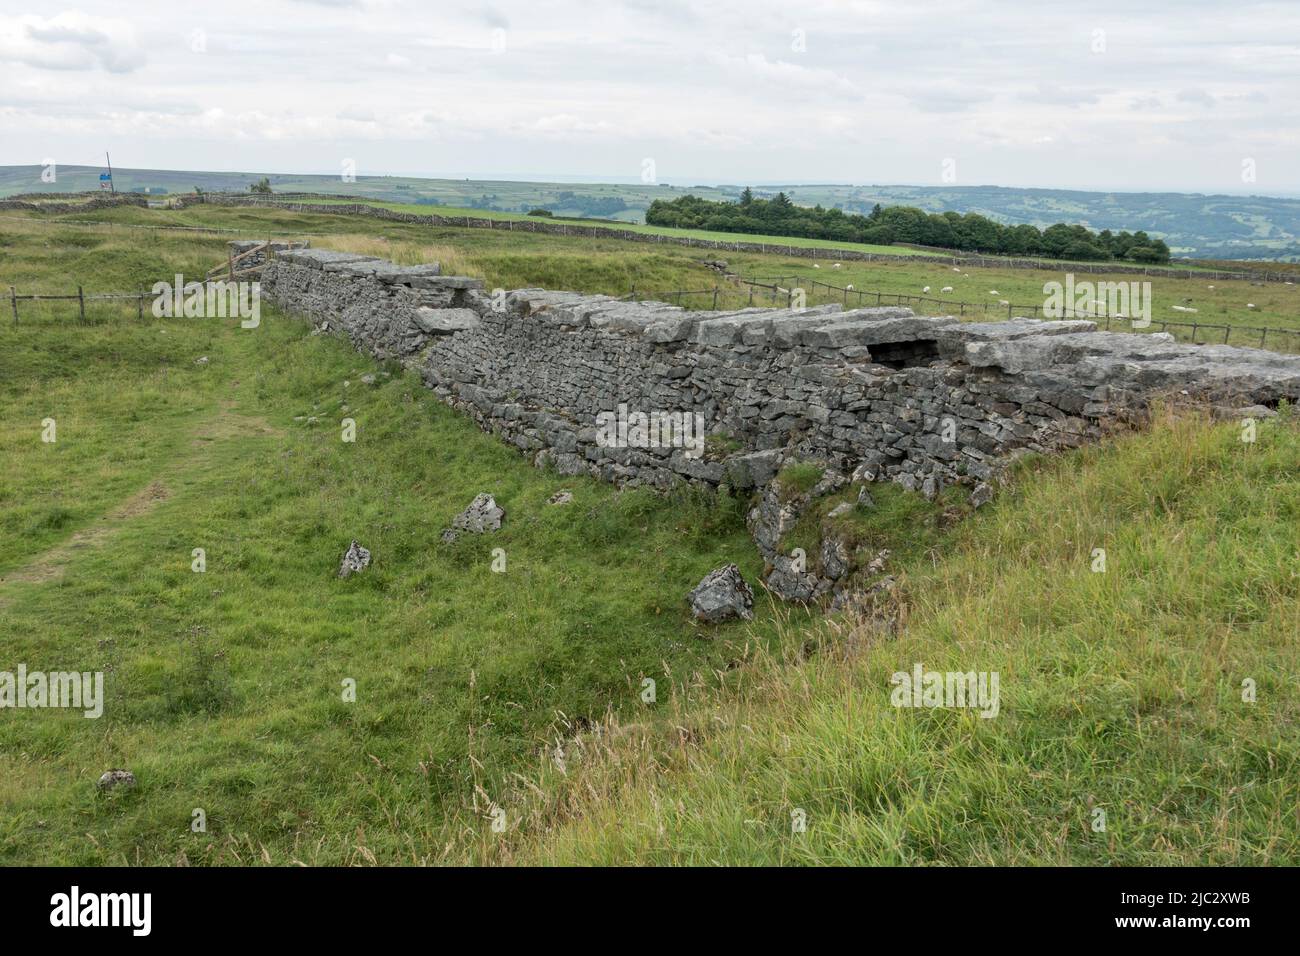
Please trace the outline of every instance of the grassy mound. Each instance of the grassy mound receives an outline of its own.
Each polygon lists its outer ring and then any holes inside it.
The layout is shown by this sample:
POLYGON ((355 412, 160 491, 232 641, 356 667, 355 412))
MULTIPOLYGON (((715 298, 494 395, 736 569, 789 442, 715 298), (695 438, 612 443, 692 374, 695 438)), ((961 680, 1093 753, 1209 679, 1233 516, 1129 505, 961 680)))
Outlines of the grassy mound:
MULTIPOLYGON (((1181 418, 1067 457, 1022 465, 1014 488, 953 530, 939 546, 905 556, 892 612, 898 635, 872 621, 831 623, 814 630, 797 653, 756 662, 718 692, 688 687, 653 720, 589 730, 566 745, 573 758, 562 775, 548 764, 522 793, 518 827, 505 840, 480 840, 472 852, 502 862, 658 864, 1275 864, 1300 862, 1300 746, 1296 676, 1300 655, 1300 428, 1293 419, 1265 424, 1255 444, 1242 443, 1237 427, 1181 418), (972 709, 895 707, 890 678, 918 663, 928 672, 999 672, 1000 710, 988 720, 972 709), (1095 549, 1105 549, 1105 571, 1099 571, 1095 549), (792 813, 807 822, 795 833, 792 813)), ((881 503, 885 523, 898 506, 881 503)))

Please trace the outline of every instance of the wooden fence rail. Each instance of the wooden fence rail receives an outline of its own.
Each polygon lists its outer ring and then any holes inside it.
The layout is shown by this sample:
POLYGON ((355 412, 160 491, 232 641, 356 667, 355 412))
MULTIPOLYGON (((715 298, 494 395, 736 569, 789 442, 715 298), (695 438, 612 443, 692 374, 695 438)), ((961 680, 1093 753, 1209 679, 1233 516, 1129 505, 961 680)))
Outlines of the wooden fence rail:
POLYGON ((19 302, 78 302, 78 318, 81 323, 86 322, 86 303, 98 301, 135 301, 137 305, 137 317, 143 321, 145 302, 155 297, 153 293, 143 291, 132 293, 86 293, 80 285, 76 293, 62 294, 19 294, 14 286, 9 286, 9 297, 13 324, 17 326, 20 322, 19 302))

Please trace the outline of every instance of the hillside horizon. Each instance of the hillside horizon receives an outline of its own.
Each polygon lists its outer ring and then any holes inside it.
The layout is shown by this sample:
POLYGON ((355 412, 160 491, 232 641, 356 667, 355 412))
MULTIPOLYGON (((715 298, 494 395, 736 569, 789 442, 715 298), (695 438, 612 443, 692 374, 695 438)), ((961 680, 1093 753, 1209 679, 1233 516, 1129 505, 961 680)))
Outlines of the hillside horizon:
MULTIPOLYGON (((558 215, 641 223, 651 201, 693 195, 717 201, 735 201, 747 184, 763 196, 784 192, 796 205, 838 208, 850 213, 868 213, 874 204, 915 206, 928 212, 978 213, 1003 224, 1045 227, 1059 221, 1095 229, 1144 231, 1169 243, 1174 257, 1293 261, 1300 259, 1300 197, 1260 194, 1103 191, 986 185, 911 186, 810 183, 731 184, 617 183, 468 179, 356 174, 353 182, 333 175, 157 169, 118 167, 112 171, 118 192, 189 193, 197 187, 207 191, 238 192, 265 176, 276 192, 315 192, 394 202, 523 213, 541 207, 558 215)), ((43 182, 40 166, 0 166, 0 198, 30 193, 96 190, 103 166, 57 166, 55 182, 43 182)))

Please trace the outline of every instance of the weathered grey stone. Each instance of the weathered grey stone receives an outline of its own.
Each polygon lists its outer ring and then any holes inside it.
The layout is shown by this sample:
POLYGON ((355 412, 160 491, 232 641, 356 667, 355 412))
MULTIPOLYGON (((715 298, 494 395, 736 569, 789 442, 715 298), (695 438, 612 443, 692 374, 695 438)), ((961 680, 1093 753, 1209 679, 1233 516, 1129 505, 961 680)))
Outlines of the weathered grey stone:
POLYGON ((358 573, 370 565, 371 557, 371 552, 363 547, 354 539, 343 557, 338 574, 342 578, 347 578, 352 574, 358 573))
POLYGON ((422 331, 432 334, 441 334, 478 329, 481 325, 481 321, 477 312, 468 308, 447 308, 439 309, 422 306, 416 309, 414 321, 422 331))
POLYGON ((499 530, 505 511, 497 505, 493 496, 486 493, 479 493, 463 512, 452 519, 452 529, 478 534, 499 530))
POLYGON ((748 490, 766 485, 777 474, 784 456, 783 452, 777 448, 764 451, 735 455, 727 458, 727 477, 733 487, 739 490, 748 490))
POLYGON ((820 567, 823 575, 833 581, 838 580, 846 575, 851 567, 851 554, 846 544, 840 539, 831 534, 827 534, 823 537, 820 554, 820 567))
POLYGON ((776 482, 771 482, 763 490, 756 505, 747 515, 747 525, 765 560, 771 563, 779 552, 781 539, 795 524, 806 500, 783 501, 776 482))
POLYGON ((137 782, 135 775, 130 770, 120 769, 110 769, 100 776, 96 785, 100 791, 109 791, 118 787, 129 788, 134 787, 137 782))
POLYGON ((346 263, 375 262, 381 261, 376 257, 329 250, 304 248, 281 252, 277 256, 277 260, 282 263, 287 263, 321 271, 325 265, 338 265, 346 263))
POLYGON ((806 562, 806 557, 802 557, 798 563, 794 558, 776 554, 772 567, 764 581, 765 586, 782 600, 804 603, 812 601, 818 595, 819 585, 817 576, 805 570, 800 570, 800 562, 806 562))
POLYGON ((717 623, 733 618, 749 620, 753 617, 753 593, 735 564, 729 564, 711 571, 691 592, 688 597, 694 618, 703 623, 717 623))
POLYGON ((978 508, 991 501, 994 496, 992 485, 982 482, 975 486, 969 498, 969 502, 972 507, 978 508))

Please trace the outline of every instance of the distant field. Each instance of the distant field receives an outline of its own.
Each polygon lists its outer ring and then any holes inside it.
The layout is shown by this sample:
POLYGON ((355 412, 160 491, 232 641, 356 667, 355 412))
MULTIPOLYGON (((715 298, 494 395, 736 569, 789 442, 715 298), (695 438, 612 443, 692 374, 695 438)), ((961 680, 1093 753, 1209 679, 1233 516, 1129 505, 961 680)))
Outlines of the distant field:
MULTIPOLYGON (((622 229, 643 234, 682 237, 721 242, 749 242, 780 246, 849 250, 862 252, 895 255, 944 256, 942 253, 891 246, 755 234, 739 234, 646 225, 642 223, 609 224, 596 221, 586 222, 475 209, 394 203, 378 201, 363 201, 367 204, 418 215, 463 216, 481 219, 552 222, 559 225, 572 225, 596 228, 622 229)), ((297 198, 289 201, 327 206, 348 204, 353 200, 333 199, 307 199, 297 198)))
MULTIPOLYGON (((453 270, 480 276, 500 288, 538 286, 623 296, 635 289, 639 297, 670 297, 680 291, 719 290, 719 307, 732 308, 750 304, 749 290, 738 282, 728 282, 701 264, 721 253, 675 245, 397 223, 361 218, 244 207, 195 206, 184 210, 111 209, 58 217, 102 221, 104 233, 121 226, 176 225, 229 229, 248 237, 312 235, 314 243, 410 261, 440 260, 453 270)), ((965 318, 1006 318, 1002 300, 1026 307, 1045 303, 1044 282, 1065 280, 1066 270, 971 269, 955 272, 948 264, 843 262, 837 270, 830 259, 817 262, 775 253, 727 254, 731 269, 750 279, 780 279, 789 287, 795 277, 891 295, 922 296, 989 306, 988 312, 969 310, 965 318)), ((1151 277, 1152 321, 1217 324, 1246 329, 1265 326, 1300 330, 1300 289, 1290 284, 1151 277)), ((42 217, 18 216, 0 220, 0 234, 4 227, 68 243, 67 260, 87 275, 102 271, 103 249, 83 248, 95 228, 19 223, 42 217)), ((0 287, 16 284, 26 291, 31 280, 50 281, 48 272, 29 276, 20 254, 11 253, 0 267, 0 287)), ((132 240, 131 283, 159 274, 160 265, 150 265, 150 241, 132 240)), ((860 302, 856 295, 817 290, 810 293, 809 304, 830 301, 860 302)), ((915 302, 919 313, 958 314, 958 308, 915 302)), ((711 294, 682 297, 682 304, 698 308, 713 305, 711 294)), ((1076 276, 1076 281, 1133 281, 1141 276, 1076 276)), ((1233 344, 1256 345, 1259 334, 1243 331, 1229 338, 1233 344)), ((224 256, 222 239, 211 239, 212 266, 224 256)), ((1269 347, 1294 349, 1296 340, 1271 339, 1269 347)), ((149 235, 144 231, 122 230, 128 234, 149 235)), ((760 291, 753 304, 765 302, 760 291)), ((104 286, 115 288, 105 274, 104 286)), ((861 304, 876 304, 869 296, 861 304)))

